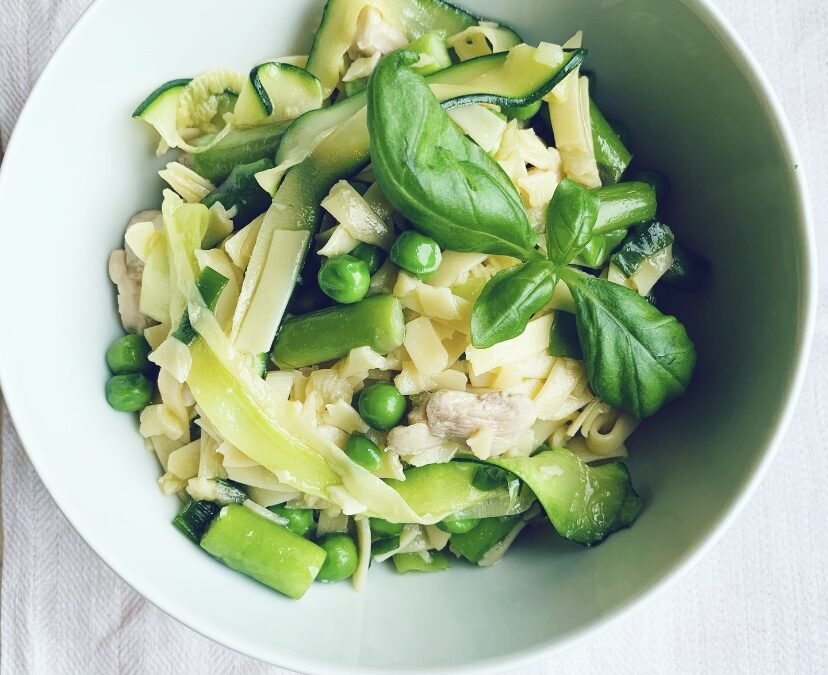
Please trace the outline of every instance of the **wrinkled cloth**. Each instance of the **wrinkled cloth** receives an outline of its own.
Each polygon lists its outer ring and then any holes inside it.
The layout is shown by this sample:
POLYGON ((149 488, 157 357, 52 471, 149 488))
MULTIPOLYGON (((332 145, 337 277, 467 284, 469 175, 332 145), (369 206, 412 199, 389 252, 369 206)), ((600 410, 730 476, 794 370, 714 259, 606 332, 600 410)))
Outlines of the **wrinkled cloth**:
MULTIPOLYGON (((709 674, 828 673, 828 574, 826 570, 828 495, 824 474, 828 425, 828 279, 826 274, 821 285, 820 314, 810 370, 796 417, 768 476, 726 537, 691 572, 646 605, 586 645, 579 646, 543 664, 514 671, 514 675, 664 673, 709 674)), ((145 601, 98 559, 59 512, 29 463, 4 408, 2 418, 2 495, 4 546, 0 627, 0 675, 109 674, 117 673, 165 675, 287 673, 231 651, 191 631, 145 601)), ((722 9, 745 38, 780 94, 799 140, 814 197, 820 253, 828 253, 828 129, 823 120, 828 107, 828 62, 823 45, 828 37, 828 3, 822 0, 717 0, 722 9)), ((5 144, 30 89, 51 53, 90 0, 0 0, 0 137, 5 144)))

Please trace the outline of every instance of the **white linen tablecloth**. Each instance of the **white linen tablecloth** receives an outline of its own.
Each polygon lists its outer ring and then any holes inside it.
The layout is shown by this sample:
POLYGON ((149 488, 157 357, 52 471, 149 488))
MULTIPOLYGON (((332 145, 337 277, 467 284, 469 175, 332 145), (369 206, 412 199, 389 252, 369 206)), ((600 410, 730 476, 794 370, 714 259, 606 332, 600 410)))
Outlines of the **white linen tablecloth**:
MULTIPOLYGON (((574 649, 546 663, 517 671, 522 675, 549 673, 589 674, 660 673, 828 674, 828 492, 825 475, 828 426, 828 314, 828 273, 820 292, 821 308, 810 371, 796 417, 770 473, 742 515, 712 552, 678 583, 592 643, 574 649)), ((2 415, 2 504, 5 553, 2 568, 2 601, 0 623, 0 675, 110 674, 286 673, 226 649, 184 627, 142 599, 99 560, 61 515, 32 469, 4 408, 2 415)), ((822 232, 828 219, 828 55, 828 2, 824 0, 717 0, 747 42, 777 89, 797 134, 813 193, 821 259, 828 253, 828 233, 822 232)), ((0 135, 4 145, 30 89, 50 55, 90 0, 0 0, 0 135)))

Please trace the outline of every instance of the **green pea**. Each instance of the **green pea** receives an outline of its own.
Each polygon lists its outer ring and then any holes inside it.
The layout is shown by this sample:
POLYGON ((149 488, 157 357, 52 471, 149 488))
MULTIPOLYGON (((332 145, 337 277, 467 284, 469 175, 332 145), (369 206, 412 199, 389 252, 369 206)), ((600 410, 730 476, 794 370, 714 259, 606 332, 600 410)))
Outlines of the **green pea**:
POLYGON ((508 484, 509 474, 499 467, 488 465, 480 465, 476 471, 472 480, 472 485, 479 490, 484 491, 490 491, 508 484))
POLYGON ((634 173, 630 178, 631 181, 635 181, 647 183, 653 187, 656 193, 656 197, 659 207, 668 198, 670 190, 670 185, 668 179, 662 174, 656 171, 650 170, 641 170, 634 173))
POLYGON ((450 515, 437 524, 438 529, 451 534, 464 534, 475 528, 480 522, 480 518, 458 518, 453 515, 450 515))
POLYGON ((318 274, 318 283, 320 288, 328 297, 341 304, 353 304, 363 299, 367 293, 370 282, 370 272, 367 264, 363 261, 349 255, 344 255, 332 258, 322 265, 318 274))
POLYGON ((379 518, 370 518, 369 522, 372 533, 381 538, 388 537, 401 534, 405 524, 399 523, 392 523, 386 520, 379 518))
POLYGON ((417 276, 432 274, 440 265, 442 257, 440 248, 436 241, 413 230, 407 230, 398 237, 393 246, 390 253, 390 260, 399 267, 417 276))
POLYGON ((358 566, 358 555, 356 546, 352 538, 345 534, 330 534, 322 538, 316 543, 326 551, 326 557, 316 579, 324 582, 332 582, 342 580, 351 577, 358 566))
POLYGON ((368 267, 371 276, 380 268, 384 261, 386 256, 385 252, 379 247, 365 243, 360 243, 351 251, 349 255, 365 262, 368 267))
POLYGON ((153 385, 145 375, 138 373, 114 375, 108 380, 105 387, 106 400, 113 409, 124 412, 136 412, 141 410, 149 404, 153 395, 153 385))
POLYGON ((375 471, 380 465, 382 458, 382 452, 378 446, 368 438, 358 434, 354 434, 348 440, 346 446, 345 451, 349 458, 353 461, 369 471, 375 471))
POLYGON ((141 335, 135 334, 129 334, 123 336, 112 343, 106 354, 106 362, 111 371, 116 374, 140 373, 147 370, 151 365, 148 359, 151 349, 145 338, 141 335))
POLYGON ((514 119, 520 121, 524 121, 532 118, 538 113, 541 107, 542 101, 538 100, 539 101, 522 106, 502 106, 501 111, 506 117, 508 119, 514 119))
POLYGON ((395 387, 389 384, 380 382, 367 387, 361 392, 358 402, 358 409, 361 416, 366 423, 373 428, 380 431, 388 431, 399 423, 405 414, 406 406, 405 397, 397 391, 395 387))
POLYGON ((314 511, 311 509, 289 508, 283 505, 268 506, 268 510, 288 521, 286 527, 292 532, 300 536, 305 536, 315 528, 314 511))

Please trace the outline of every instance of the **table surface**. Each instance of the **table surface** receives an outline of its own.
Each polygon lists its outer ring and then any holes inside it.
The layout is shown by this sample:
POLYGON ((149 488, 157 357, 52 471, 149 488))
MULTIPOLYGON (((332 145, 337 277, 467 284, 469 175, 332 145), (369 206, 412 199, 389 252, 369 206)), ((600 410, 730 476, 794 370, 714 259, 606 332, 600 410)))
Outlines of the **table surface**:
MULTIPOLYGON (((820 286, 820 316, 809 374, 795 420, 767 477, 738 520, 704 560, 676 584, 592 642, 573 649, 544 664, 514 672, 523 675, 557 672, 582 673, 828 673, 828 527, 828 493, 824 477, 827 426, 822 423, 825 393, 828 389, 828 320, 822 317, 828 286, 820 286)), ((798 137, 814 200, 820 259, 828 250, 825 209, 828 205, 828 128, 823 121, 828 107, 828 59, 824 45, 828 37, 828 4, 823 0, 716 0, 745 39, 779 93, 798 137)), ((92 555, 85 551, 86 563, 96 567, 94 578, 106 587, 130 623, 117 629, 130 635, 116 645, 122 651, 130 640, 128 664, 122 655, 104 672, 163 673, 181 672, 179 663, 159 655, 159 634, 187 654, 210 653, 209 660, 193 661, 189 672, 206 672, 212 658, 211 673, 287 673, 231 653, 188 630, 136 596, 92 555)), ((12 675, 15 663, 25 663, 26 672, 92 672, 86 664, 101 663, 100 651, 113 648, 105 641, 83 640, 84 631, 71 629, 77 617, 55 614, 46 629, 49 645, 24 633, 15 631, 13 646, 4 640, 0 673, 12 675), (45 654, 19 654, 20 650, 39 651, 45 654)), ((88 0, 31 0, 31 20, 45 21, 50 43, 38 47, 47 52, 36 60, 40 66, 88 0)), ((25 0, 0 0, 0 23, 6 10, 25 0)), ((61 537, 78 538, 61 516, 61 537)), ((0 39, 0 75, 11 75, 3 69, 4 47, 0 39)), ((0 121, 12 119, 16 110, 1 110, 0 121)), ((17 108, 21 102, 0 99, 0 104, 17 108)), ((43 594, 31 597, 48 611, 43 594)), ((4 462, 27 461, 4 453, 4 462)), ((43 490, 30 470, 34 490, 43 490)), ((4 615, 4 631, 15 625, 4 615)), ((68 543, 83 552, 85 543, 68 543)), ((18 75, 34 79, 36 71, 18 75)), ((10 129, 0 128, 4 140, 10 129)))

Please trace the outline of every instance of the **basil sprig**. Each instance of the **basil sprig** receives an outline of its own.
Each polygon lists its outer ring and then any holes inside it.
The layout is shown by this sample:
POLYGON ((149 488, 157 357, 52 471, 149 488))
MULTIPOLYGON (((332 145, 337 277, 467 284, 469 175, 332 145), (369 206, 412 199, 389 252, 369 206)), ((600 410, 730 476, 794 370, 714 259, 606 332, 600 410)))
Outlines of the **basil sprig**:
MULTIPOLYGON (((547 248, 549 260, 526 263, 496 275, 483 291, 473 307, 471 333, 472 345, 485 347, 521 334, 532 316, 550 300, 558 278, 567 284, 575 303, 577 336, 592 390, 604 401, 639 418, 648 417, 686 390, 696 363, 695 348, 685 329, 674 317, 666 316, 634 291, 608 281, 590 276, 567 266, 594 241, 593 231, 598 220, 599 208, 595 194, 566 178, 558 187, 549 205, 547 215, 547 248), (540 283, 541 273, 545 284, 552 283, 552 289, 540 283)), ((549 345, 557 343, 552 334, 549 345)))
POLYGON ((567 266, 579 256, 589 256, 596 239, 604 237, 602 258, 623 239, 627 227, 655 215, 655 196, 631 183, 609 187, 606 193, 589 191, 571 180, 561 181, 549 205, 547 219, 547 260, 543 260, 534 245, 534 237, 521 201, 513 185, 497 163, 456 126, 437 101, 423 78, 408 68, 419 59, 413 52, 401 51, 387 56, 377 67, 368 82, 368 122, 371 156, 377 183, 394 208, 445 249, 512 256, 525 261, 494 276, 474 304, 471 320, 471 343, 482 349, 522 334, 532 316, 551 300, 558 278, 568 285, 575 303, 577 336, 593 391, 605 401, 639 418, 650 415, 686 389, 695 366, 696 352, 683 326, 675 318, 666 316, 633 291, 607 281, 589 276, 567 266))
POLYGON ((486 152, 464 135, 443 109, 423 77, 415 73, 408 67, 418 61, 418 54, 404 50, 393 53, 380 62, 368 80, 367 107, 371 158, 376 180, 383 193, 399 212, 414 224, 417 229, 430 236, 444 249, 512 256, 525 260, 540 258, 534 248, 534 237, 519 195, 504 171, 486 152))

